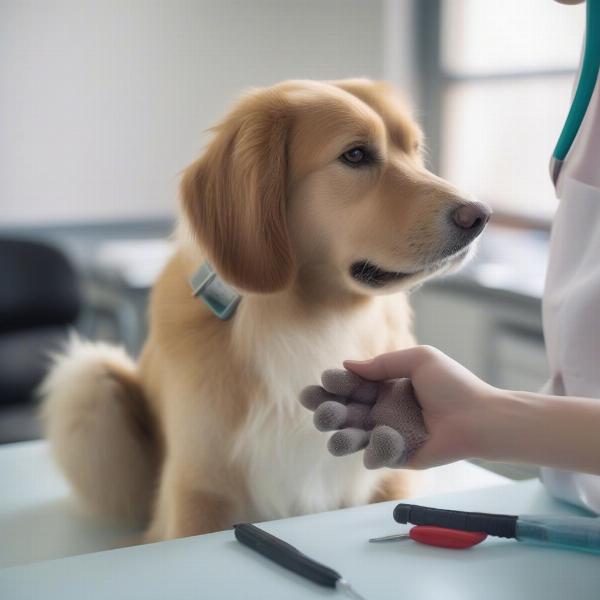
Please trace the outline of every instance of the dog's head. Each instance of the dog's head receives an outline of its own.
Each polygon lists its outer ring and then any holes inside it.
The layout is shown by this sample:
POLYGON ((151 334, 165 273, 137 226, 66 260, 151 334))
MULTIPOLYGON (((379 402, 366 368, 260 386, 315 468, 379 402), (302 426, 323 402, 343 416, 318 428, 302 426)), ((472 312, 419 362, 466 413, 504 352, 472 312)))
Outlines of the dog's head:
POLYGON ((402 289, 461 262, 489 219, 490 211, 485 205, 465 199, 450 184, 424 169, 421 145, 422 134, 399 95, 389 85, 365 80, 347 80, 334 82, 292 81, 249 93, 215 130, 215 136, 202 157, 186 170, 182 183, 183 208, 197 240, 218 272, 235 287, 252 292, 274 292, 290 286, 342 288, 363 294, 402 289))

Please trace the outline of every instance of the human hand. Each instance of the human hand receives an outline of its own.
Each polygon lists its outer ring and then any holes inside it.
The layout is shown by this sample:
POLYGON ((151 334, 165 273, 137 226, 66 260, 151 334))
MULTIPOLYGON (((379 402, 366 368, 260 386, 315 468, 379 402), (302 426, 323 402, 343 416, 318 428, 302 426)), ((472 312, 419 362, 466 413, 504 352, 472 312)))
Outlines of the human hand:
POLYGON ((410 378, 416 399, 422 410, 422 415, 429 438, 409 459, 405 466, 411 468, 427 468, 465 458, 486 455, 487 449, 503 444, 506 440, 496 439, 505 434, 497 429, 494 420, 494 411, 506 404, 494 401, 501 391, 485 383, 461 365, 438 350, 427 346, 417 346, 410 349, 384 354, 364 362, 346 361, 343 366, 367 380, 381 381, 397 378, 410 378))
POLYGON ((458 363, 433 347, 418 346, 405 350, 384 354, 363 362, 347 361, 343 364, 350 371, 330 371, 324 373, 324 386, 338 393, 332 393, 318 386, 311 386, 303 391, 301 400, 305 406, 315 411, 315 422, 321 430, 341 429, 330 438, 329 448, 335 454, 347 454, 365 448, 365 463, 370 469, 385 466, 421 469, 473 457, 496 461, 520 462, 596 474, 600 474, 598 458, 600 454, 600 401, 594 398, 566 397, 498 389, 485 383, 458 363), (422 437, 415 440, 415 451, 410 454, 409 432, 419 431, 413 416, 419 413, 419 404, 426 431, 421 429, 422 437), (339 380, 330 382, 331 372, 339 380), (378 414, 378 405, 386 409, 378 414))
POLYGON ((341 370, 327 370, 322 375, 323 386, 310 386, 304 389, 301 395, 301 403, 314 412, 314 424, 321 431, 336 431, 329 440, 328 449, 335 457, 353 453, 365 448, 364 463, 367 469, 386 467, 397 468, 403 465, 427 438, 420 408, 414 397, 412 386, 409 379, 395 379, 380 382, 368 381, 349 371, 341 370))

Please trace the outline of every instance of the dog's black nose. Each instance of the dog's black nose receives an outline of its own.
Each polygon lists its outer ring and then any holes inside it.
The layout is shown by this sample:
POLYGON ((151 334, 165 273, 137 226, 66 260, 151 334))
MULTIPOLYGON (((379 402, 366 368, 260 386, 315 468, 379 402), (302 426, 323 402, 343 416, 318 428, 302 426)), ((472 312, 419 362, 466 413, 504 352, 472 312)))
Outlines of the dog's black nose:
POLYGON ((452 219, 456 226, 469 232, 475 233, 481 231, 488 221, 492 213, 491 209, 486 205, 480 202, 469 202, 461 205, 452 212, 452 219))

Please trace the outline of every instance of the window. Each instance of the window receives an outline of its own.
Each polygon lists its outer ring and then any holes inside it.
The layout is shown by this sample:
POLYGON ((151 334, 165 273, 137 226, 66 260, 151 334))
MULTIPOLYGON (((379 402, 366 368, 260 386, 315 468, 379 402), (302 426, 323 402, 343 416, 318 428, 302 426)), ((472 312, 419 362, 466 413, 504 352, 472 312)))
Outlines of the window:
POLYGON ((437 4, 440 29, 438 71, 439 147, 433 161, 441 174, 458 186, 492 205, 496 212, 548 220, 557 207, 548 172, 548 163, 568 110, 585 27, 585 5, 567 6, 548 0, 504 0, 500 1, 464 0, 442 0, 437 4))

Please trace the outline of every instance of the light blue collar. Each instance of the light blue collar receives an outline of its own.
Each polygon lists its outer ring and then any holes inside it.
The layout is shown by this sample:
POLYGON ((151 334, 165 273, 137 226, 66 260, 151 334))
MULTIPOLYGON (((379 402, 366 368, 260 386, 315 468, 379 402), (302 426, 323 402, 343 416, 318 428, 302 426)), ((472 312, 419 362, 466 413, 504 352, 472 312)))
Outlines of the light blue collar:
POLYGON ((193 295, 201 299, 220 320, 228 320, 234 313, 241 299, 241 295, 231 286, 223 281, 208 262, 204 262, 200 267, 188 280, 192 289, 193 295))

